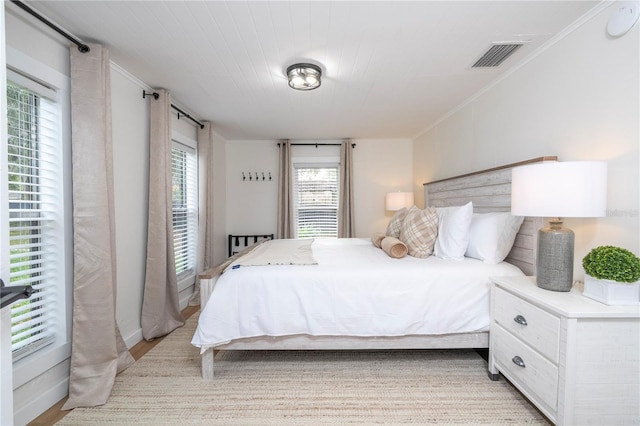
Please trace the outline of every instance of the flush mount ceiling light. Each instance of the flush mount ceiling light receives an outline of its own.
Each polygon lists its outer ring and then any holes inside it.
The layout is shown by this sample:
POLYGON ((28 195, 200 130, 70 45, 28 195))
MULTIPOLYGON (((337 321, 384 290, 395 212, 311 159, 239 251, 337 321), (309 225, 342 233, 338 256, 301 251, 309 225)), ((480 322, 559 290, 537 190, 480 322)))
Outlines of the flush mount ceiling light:
POLYGON ((292 65, 287 68, 288 83, 291 88, 298 90, 312 90, 318 88, 321 84, 321 77, 322 71, 318 66, 307 63, 300 63, 292 65))

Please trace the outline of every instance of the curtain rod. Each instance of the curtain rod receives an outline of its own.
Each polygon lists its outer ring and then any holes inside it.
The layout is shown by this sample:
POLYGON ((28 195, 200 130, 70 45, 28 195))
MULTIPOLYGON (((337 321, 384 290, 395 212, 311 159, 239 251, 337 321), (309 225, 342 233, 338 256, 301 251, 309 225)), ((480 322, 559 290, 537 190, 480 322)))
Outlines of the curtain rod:
POLYGON ((21 1, 17 0, 9 0, 14 4, 34 17, 70 41, 77 45, 78 49, 81 53, 86 53, 90 51, 89 46, 83 43, 79 40, 74 37, 61 29, 25 4, 21 1))
MULTIPOLYGON (((310 142, 312 143, 292 143, 289 145, 296 146, 315 146, 316 148, 319 146, 339 146, 342 144, 340 143, 314 143, 310 142)), ((356 143, 352 143, 352 148, 356 147, 356 143)), ((280 142, 276 145, 280 146, 280 142)))
MULTIPOLYGON (((171 107, 177 111, 178 111, 178 119, 180 119, 181 115, 192 121, 198 125, 202 129, 204 128, 204 124, 200 122, 178 107, 171 103, 171 107)), ((157 100, 159 96, 159 94, 155 92, 149 93, 147 93, 144 89, 143 91, 143 98, 146 98, 146 96, 152 96, 157 100)))

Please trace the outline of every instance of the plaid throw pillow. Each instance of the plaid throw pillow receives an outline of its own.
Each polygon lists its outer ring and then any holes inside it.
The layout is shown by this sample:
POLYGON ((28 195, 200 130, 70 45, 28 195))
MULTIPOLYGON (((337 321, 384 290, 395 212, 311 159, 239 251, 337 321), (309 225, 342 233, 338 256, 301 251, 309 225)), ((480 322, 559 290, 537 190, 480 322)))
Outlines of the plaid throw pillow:
POLYGON ((400 234, 400 230, 403 222, 409 210, 407 208, 403 208, 398 210, 391 219, 387 227, 386 232, 386 236, 390 236, 395 238, 399 238, 400 234))
POLYGON ((408 212, 402 224, 399 239, 407 245, 409 255, 420 258, 426 258, 433 254, 434 245, 436 241, 438 233, 438 217, 436 209, 432 207, 422 210, 413 206, 408 212))

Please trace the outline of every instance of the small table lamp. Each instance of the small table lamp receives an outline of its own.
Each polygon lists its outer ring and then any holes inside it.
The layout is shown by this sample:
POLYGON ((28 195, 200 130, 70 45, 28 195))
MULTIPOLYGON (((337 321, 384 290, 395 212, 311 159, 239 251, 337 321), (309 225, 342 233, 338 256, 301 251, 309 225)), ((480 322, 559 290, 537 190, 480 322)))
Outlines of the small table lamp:
POLYGON ((413 192, 391 192, 386 194, 385 199, 385 209, 388 211, 397 211, 403 208, 408 208, 412 206, 414 202, 413 192))
POLYGON ((560 217, 602 217, 606 215, 607 166, 605 162, 591 161, 577 162, 550 162, 517 167, 512 170, 511 211, 513 215, 524 216, 549 217, 551 226, 539 229, 536 262, 536 280, 539 287, 554 291, 570 291, 573 283, 574 243, 574 234, 572 230, 563 227, 560 217))

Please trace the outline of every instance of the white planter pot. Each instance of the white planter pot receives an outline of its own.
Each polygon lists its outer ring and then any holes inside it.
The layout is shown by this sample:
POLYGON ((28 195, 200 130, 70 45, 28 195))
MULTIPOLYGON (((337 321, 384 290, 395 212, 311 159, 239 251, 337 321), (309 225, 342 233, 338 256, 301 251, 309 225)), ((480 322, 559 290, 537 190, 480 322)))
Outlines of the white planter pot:
POLYGON ((603 280, 592 277, 585 274, 584 288, 583 295, 608 305, 640 305, 640 281, 633 283, 622 283, 609 280, 603 280))

